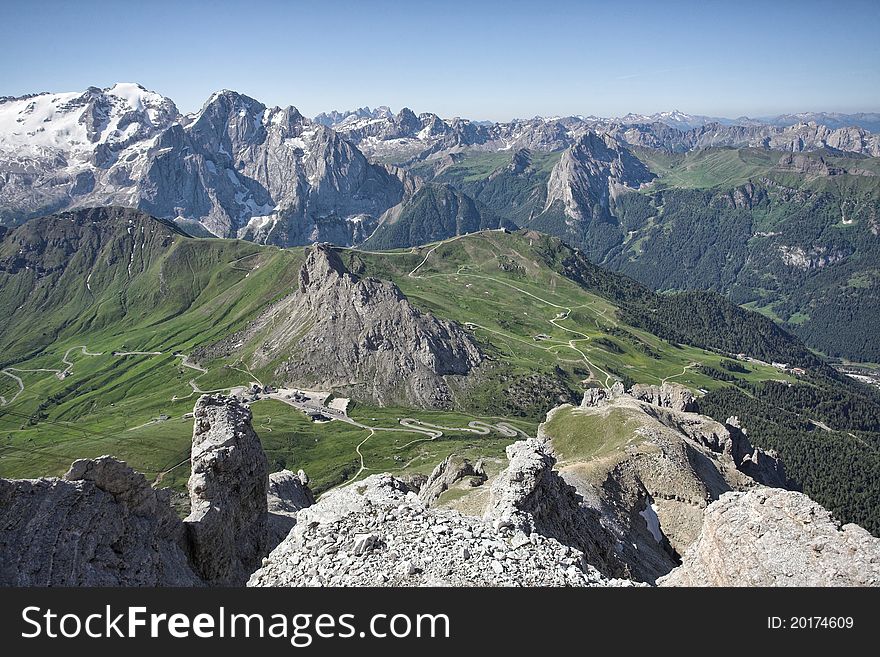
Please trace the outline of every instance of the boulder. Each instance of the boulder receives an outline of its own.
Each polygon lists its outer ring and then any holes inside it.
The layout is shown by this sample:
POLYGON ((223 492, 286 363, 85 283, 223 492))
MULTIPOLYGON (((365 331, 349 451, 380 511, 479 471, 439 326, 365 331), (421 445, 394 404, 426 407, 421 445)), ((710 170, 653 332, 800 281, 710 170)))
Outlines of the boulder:
POLYGON ((296 515, 298 511, 315 503, 314 495, 308 486, 308 478, 302 470, 295 474, 287 469, 269 474, 268 496, 267 494, 268 514, 269 549, 273 548, 285 538, 296 522, 296 515))
POLYGON ((684 555, 681 566, 658 580, 660 586, 880 586, 880 540, 859 526, 851 524, 841 527, 827 510, 802 493, 763 487, 744 492, 727 492, 706 509, 703 526, 698 538, 684 555))

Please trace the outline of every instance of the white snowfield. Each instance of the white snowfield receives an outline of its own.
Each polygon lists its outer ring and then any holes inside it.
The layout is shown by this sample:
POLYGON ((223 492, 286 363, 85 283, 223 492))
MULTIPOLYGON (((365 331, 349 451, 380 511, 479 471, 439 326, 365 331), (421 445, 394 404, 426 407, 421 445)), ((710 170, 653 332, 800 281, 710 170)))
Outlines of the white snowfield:
POLYGON ((96 113, 98 117, 96 135, 90 139, 85 115, 89 110, 89 92, 44 93, 28 98, 0 102, 0 150, 9 153, 45 155, 47 149, 72 154, 92 153, 98 144, 126 141, 143 128, 151 132, 168 126, 177 115, 173 103, 159 94, 132 83, 118 83, 103 91, 103 98, 108 101, 108 106, 100 108, 96 113), (131 112, 137 112, 139 116, 132 120, 131 112))

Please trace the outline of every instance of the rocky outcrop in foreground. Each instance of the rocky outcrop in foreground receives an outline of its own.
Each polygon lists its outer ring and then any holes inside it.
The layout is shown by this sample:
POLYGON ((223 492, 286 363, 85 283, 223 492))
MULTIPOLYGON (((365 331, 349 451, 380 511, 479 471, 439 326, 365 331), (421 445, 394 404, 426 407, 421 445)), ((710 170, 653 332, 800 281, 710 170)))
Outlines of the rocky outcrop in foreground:
POLYGON ((143 475, 112 457, 104 456, 97 459, 75 461, 64 477, 29 480, 0 480, 0 586, 193 586, 202 583, 188 559, 184 527, 170 506, 168 491, 153 489, 143 475))
POLYGON ((315 503, 314 495, 308 486, 309 479, 301 469, 296 475, 287 469, 269 474, 269 481, 267 501, 268 505, 268 519, 269 547, 273 548, 283 540, 296 523, 296 515, 298 511, 315 503))
POLYGON ((250 410, 229 397, 205 395, 195 407, 192 451, 191 455, 192 471, 188 484, 192 511, 185 521, 194 560, 205 580, 217 585, 241 585, 257 566, 268 549, 267 502, 268 480, 268 461, 259 439, 252 427, 250 410))
POLYGON ((840 528, 826 510, 800 493, 760 486, 740 469, 761 453, 752 449, 732 417, 725 426, 699 415, 647 403, 617 389, 593 393, 588 407, 562 406, 551 414, 538 436, 508 446, 508 467, 493 479, 487 508, 482 518, 431 506, 442 492, 465 478, 482 484, 484 469, 457 457, 446 458, 421 484, 421 491, 387 473, 329 491, 316 503, 304 474, 284 471, 267 476, 266 457, 253 430, 249 410, 230 398, 205 395, 195 405, 189 516, 182 522, 171 507, 168 490, 154 490, 143 476, 112 457, 76 461, 62 479, 0 480, 0 586, 186 586, 209 585, 292 586, 618 586, 644 582, 683 586, 880 585, 880 541, 853 524, 840 528))
POLYGON ((452 511, 430 509, 401 481, 387 474, 377 475, 326 494, 315 505, 300 512, 293 532, 268 556, 261 568, 251 576, 248 586, 603 586, 626 585, 631 582, 607 579, 586 562, 583 553, 537 533, 526 534, 507 525, 490 523, 452 511))
POLYGON ((534 533, 551 537, 584 553, 590 563, 606 573, 616 576, 630 576, 631 571, 615 552, 615 539, 603 524, 600 511, 590 506, 553 468, 556 462, 549 444, 541 438, 531 438, 508 446, 506 451, 509 461, 508 467, 492 482, 489 501, 484 517, 498 526, 506 526, 530 535, 534 533))
POLYGON ((733 417, 725 424, 694 412, 697 404, 691 391, 672 383, 660 386, 634 385, 628 393, 620 383, 611 388, 586 390, 581 407, 562 406, 552 411, 538 432, 558 461, 559 477, 575 488, 583 503, 602 519, 603 526, 614 539, 616 558, 626 564, 631 577, 652 583, 678 565, 680 556, 694 541, 702 528, 705 507, 728 491, 748 489, 760 484, 785 487, 786 477, 777 456, 754 447, 733 417))
POLYGON ((682 565, 657 582, 663 586, 880 586, 880 541, 861 527, 851 524, 840 527, 827 510, 801 493, 777 489, 761 488, 745 492, 729 492, 708 507, 700 535, 684 556, 682 565))
POLYGON ((290 515, 314 501, 305 476, 284 472, 267 476, 266 456, 252 428, 250 410, 223 396, 202 396, 196 404, 192 457, 193 471, 189 483, 191 514, 182 522, 171 505, 169 490, 155 490, 144 476, 111 456, 75 461, 64 477, 29 480, 0 480, 0 586, 182 586, 243 584, 269 550, 283 538, 278 522, 290 529, 296 521, 290 515))
POLYGON ((471 486, 475 487, 481 485, 486 481, 487 477, 481 461, 474 465, 468 460, 452 454, 437 465, 431 473, 418 488, 418 494, 421 501, 428 506, 432 505, 444 492, 463 479, 468 478, 471 486))

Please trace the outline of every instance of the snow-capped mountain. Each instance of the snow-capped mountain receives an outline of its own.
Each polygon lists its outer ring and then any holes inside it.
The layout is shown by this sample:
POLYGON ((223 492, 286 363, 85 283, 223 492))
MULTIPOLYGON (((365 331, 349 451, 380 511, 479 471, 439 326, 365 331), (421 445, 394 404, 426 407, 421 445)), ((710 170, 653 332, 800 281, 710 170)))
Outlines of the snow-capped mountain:
POLYGON ((135 84, 119 83, 106 89, 92 87, 81 93, 38 94, 21 98, 0 100, 0 150, 4 155, 17 154, 24 157, 63 153, 74 161, 91 160, 99 166, 107 164, 112 155, 154 135, 179 118, 179 112, 171 100, 135 84))
POLYGON ((707 124, 716 123, 723 125, 731 125, 736 123, 730 119, 700 115, 692 115, 676 110, 655 113, 650 115, 628 113, 624 116, 605 120, 609 122, 615 122, 623 124, 644 124, 661 123, 677 129, 684 130, 701 127, 707 124))
POLYGON ((804 112, 793 114, 787 114, 757 119, 760 123, 777 126, 787 126, 797 123, 806 123, 813 122, 824 125, 832 129, 855 126, 871 132, 880 132, 880 113, 875 112, 850 114, 821 112, 804 112))
POLYGON ((331 129, 304 118, 294 107, 268 108, 254 99, 231 91, 215 92, 198 112, 183 117, 170 100, 133 84, 118 84, 106 89, 89 88, 85 93, 42 94, 0 102, 0 220, 13 223, 64 208, 107 205, 133 206, 193 228, 197 225, 212 234, 225 237, 240 237, 285 245, 324 240, 350 244, 368 237, 385 211, 401 202, 417 185, 403 171, 370 163, 361 152, 331 129))
POLYGON ((333 110, 329 112, 319 114, 313 118, 313 122, 333 128, 345 122, 361 119, 381 119, 390 118, 394 115, 388 106, 380 106, 373 109, 366 106, 355 110, 341 111, 333 110))
POLYGON ((138 175, 146 159, 146 154, 156 136, 181 117, 171 100, 135 84, 120 83, 106 89, 91 87, 84 92, 52 94, 48 93, 0 100, 0 219, 21 219, 70 206, 93 195, 100 195, 100 188, 125 189, 123 170, 138 175))

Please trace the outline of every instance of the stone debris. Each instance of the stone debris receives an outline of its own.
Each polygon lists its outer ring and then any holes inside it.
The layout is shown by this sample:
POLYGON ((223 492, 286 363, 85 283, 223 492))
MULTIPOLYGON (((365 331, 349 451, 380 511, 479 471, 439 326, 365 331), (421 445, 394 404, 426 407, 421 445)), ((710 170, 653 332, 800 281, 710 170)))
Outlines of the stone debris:
POLYGON ((563 545, 554 539, 534 534, 525 538, 509 527, 495 528, 491 523, 450 510, 430 509, 398 479, 383 473, 325 494, 317 503, 298 514, 297 524, 290 534, 269 556, 265 564, 251 576, 248 586, 607 586, 632 585, 629 581, 609 579, 587 563, 582 552, 563 545))

